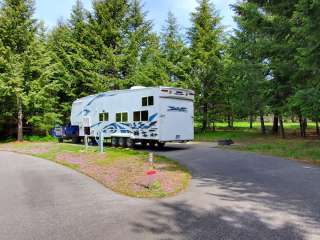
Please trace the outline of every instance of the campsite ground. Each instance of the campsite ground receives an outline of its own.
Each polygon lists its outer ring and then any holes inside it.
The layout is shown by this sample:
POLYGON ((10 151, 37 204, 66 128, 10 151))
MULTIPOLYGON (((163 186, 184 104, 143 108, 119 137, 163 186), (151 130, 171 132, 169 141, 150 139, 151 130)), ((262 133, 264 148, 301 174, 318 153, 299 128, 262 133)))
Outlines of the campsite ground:
MULTIPOLYGON (((144 151, 136 151, 128 149, 120 149, 108 148, 107 153, 98 153, 98 147, 89 147, 86 151, 85 146, 68 144, 59 144, 55 142, 50 141, 46 142, 25 142, 21 143, 13 142, 0 144, 0 150, 20 153, 43 158, 56 162, 85 174, 95 179, 99 182, 116 192, 133 197, 146 198, 161 198, 175 195, 175 194, 184 190, 189 185, 190 175, 188 171, 176 162, 172 161, 165 157, 156 156, 152 166, 148 161, 148 154, 144 151)), ((39 140, 37 137, 32 140, 39 140)))
POLYGON ((216 148, 214 143, 202 143, 198 144, 170 144, 157 154, 176 160, 190 170, 192 177, 189 188, 181 194, 168 198, 154 200, 131 198, 114 193, 92 179, 53 162, 34 157, 8 152, 0 152, 0 234, 2 240, 43 239, 49 240, 60 239, 78 240, 93 239, 99 240, 108 239, 156 240, 165 239, 171 240, 224 239, 250 240, 255 239, 267 240, 272 239, 315 240, 320 238, 320 191, 319 187, 320 175, 320 167, 279 158, 263 156, 252 153, 239 152, 216 148))

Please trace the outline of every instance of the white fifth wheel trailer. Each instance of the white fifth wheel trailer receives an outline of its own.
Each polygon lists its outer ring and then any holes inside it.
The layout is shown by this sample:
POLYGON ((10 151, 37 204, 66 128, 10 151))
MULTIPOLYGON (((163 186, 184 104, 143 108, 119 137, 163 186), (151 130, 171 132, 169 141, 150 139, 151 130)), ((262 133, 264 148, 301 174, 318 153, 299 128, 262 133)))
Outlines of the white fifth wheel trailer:
POLYGON ((194 140, 194 91, 168 87, 134 87, 128 90, 112 91, 90 96, 76 100, 72 106, 71 121, 71 125, 79 128, 79 138, 86 136, 98 139, 101 135, 105 138, 111 138, 112 146, 132 147, 137 143, 162 146, 167 142, 185 142, 194 140))

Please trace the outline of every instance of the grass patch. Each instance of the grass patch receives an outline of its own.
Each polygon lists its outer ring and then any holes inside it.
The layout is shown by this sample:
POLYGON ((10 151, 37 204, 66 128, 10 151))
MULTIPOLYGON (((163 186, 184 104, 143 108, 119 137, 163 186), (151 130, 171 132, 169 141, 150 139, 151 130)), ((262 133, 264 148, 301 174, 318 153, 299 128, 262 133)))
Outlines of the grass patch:
POLYGON ((197 131, 195 135, 195 141, 204 141, 206 142, 215 141, 227 139, 239 140, 239 141, 254 137, 254 138, 259 137, 260 133, 255 130, 247 130, 249 129, 241 130, 229 130, 217 129, 217 131, 211 131, 201 132, 197 131))
POLYGON ((281 139, 273 137, 268 138, 264 139, 261 138, 255 139, 255 142, 248 142, 232 147, 232 149, 243 151, 247 151, 254 152, 262 154, 275 156, 304 161, 310 163, 316 164, 320 164, 320 140, 296 139, 281 139))
POLYGON ((57 140, 57 139, 49 135, 45 136, 28 135, 26 135, 25 137, 24 135, 24 140, 30 142, 56 142, 57 140))
POLYGON ((114 191, 129 196, 141 198, 160 198, 172 196, 182 191, 187 188, 191 177, 187 169, 183 167, 176 162, 161 156, 156 156, 154 166, 157 173, 151 176, 147 175, 148 170, 153 169, 148 162, 148 153, 143 151, 136 151, 128 149, 107 148, 106 153, 98 153, 98 147, 90 147, 85 152, 85 147, 81 145, 64 144, 60 144, 52 142, 28 142, 18 143, 14 142, 12 143, 0 144, 0 150, 12 151, 30 155, 50 160, 85 174, 95 179, 114 191))
POLYGON ((302 161, 315 164, 320 164, 320 140, 316 138, 314 133, 315 129, 315 123, 308 123, 308 131, 309 136, 306 138, 301 138, 299 135, 299 123, 286 123, 285 126, 287 139, 282 139, 281 137, 270 134, 272 123, 266 123, 269 133, 265 136, 260 133, 260 127, 259 123, 255 123, 253 129, 249 129, 249 124, 245 122, 235 122, 235 130, 228 129, 226 123, 217 124, 217 131, 208 131, 203 133, 197 130, 195 136, 196 141, 216 142, 217 140, 231 139, 237 143, 233 146, 227 148, 231 149, 259 153, 261 154, 275 156, 291 159, 301 160, 302 161))

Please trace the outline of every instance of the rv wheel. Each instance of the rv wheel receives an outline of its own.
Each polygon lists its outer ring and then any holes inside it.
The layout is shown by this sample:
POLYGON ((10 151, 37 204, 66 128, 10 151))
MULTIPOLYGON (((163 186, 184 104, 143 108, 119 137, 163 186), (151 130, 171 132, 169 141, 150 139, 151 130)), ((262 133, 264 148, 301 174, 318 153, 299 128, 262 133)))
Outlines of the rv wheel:
POLYGON ((146 148, 147 144, 147 141, 146 140, 142 140, 141 142, 141 146, 144 148, 146 148))
POLYGON ((81 141, 82 140, 78 137, 72 137, 72 143, 75 144, 79 144, 81 141))
POLYGON ((165 142, 158 142, 157 145, 159 149, 160 149, 164 148, 165 144, 165 142))
POLYGON ((119 143, 120 147, 125 148, 126 148, 127 144, 127 139, 122 137, 119 139, 119 143))
POLYGON ((150 141, 149 144, 150 147, 153 148, 155 147, 156 143, 155 141, 150 141))
POLYGON ((58 142, 61 143, 65 142, 64 141, 64 139, 62 138, 58 138, 58 142))
POLYGON ((128 148, 134 148, 135 146, 135 141, 133 139, 129 138, 127 138, 127 143, 126 143, 128 148))
POLYGON ((112 137, 111 141, 112 147, 117 147, 119 144, 119 139, 115 137, 112 137))

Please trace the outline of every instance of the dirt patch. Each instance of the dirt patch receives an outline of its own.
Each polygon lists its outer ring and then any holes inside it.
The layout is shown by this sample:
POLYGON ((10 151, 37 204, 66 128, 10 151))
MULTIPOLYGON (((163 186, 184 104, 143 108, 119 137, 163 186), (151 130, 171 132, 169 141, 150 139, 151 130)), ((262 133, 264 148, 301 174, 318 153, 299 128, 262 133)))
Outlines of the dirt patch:
POLYGON ((0 146, 0 150, 8 151, 12 151, 21 153, 26 154, 32 154, 30 155, 37 154, 42 154, 47 153, 56 145, 53 143, 36 143, 38 144, 14 142, 13 143, 3 144, 0 146))
POLYGON ((163 197, 172 195, 184 189, 185 179, 187 177, 186 173, 173 167, 173 163, 156 163, 153 167, 143 159, 136 157, 112 160, 108 165, 108 154, 96 154, 92 153, 88 154, 84 153, 59 153, 56 158, 56 161, 66 165, 67 164, 77 165, 78 170, 92 177, 101 182, 108 187, 114 190, 131 196, 142 197, 163 197), (147 172, 152 169, 154 169, 156 173, 153 175, 148 175, 147 172), (98 163, 102 161, 106 162, 103 166, 98 163))
POLYGON ((95 179, 114 191, 130 196, 142 198, 160 198, 174 195, 184 190, 187 186, 191 177, 188 171, 175 162, 162 157, 156 156, 154 165, 152 167, 148 162, 148 155, 146 152, 121 149, 107 149, 106 153, 99 153, 97 148, 92 147, 86 152, 84 147, 80 145, 63 144, 59 144, 51 142, 47 143, 31 143, 26 142, 22 143, 12 143, 0 145, 0 150, 12 151, 35 156, 51 160, 85 174, 95 179), (154 170, 156 174, 148 175, 149 170, 154 170))

